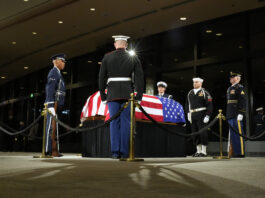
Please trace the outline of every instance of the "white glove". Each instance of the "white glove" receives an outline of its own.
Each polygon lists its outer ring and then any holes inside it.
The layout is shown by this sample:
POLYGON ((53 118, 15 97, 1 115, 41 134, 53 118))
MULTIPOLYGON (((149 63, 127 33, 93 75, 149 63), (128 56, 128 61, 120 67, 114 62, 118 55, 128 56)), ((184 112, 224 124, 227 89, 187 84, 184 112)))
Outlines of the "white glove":
POLYGON ((238 121, 242 121, 243 119, 243 115, 242 114, 238 114, 237 119, 238 121))
POLYGON ((102 101, 102 103, 106 105, 107 103, 106 99, 105 101, 102 101))
POLYGON ((191 124, 192 121, 191 120, 191 114, 190 111, 187 115, 188 120, 191 124))
POLYGON ((209 122, 209 117, 210 116, 206 115, 203 120, 203 121, 205 124, 209 122))
POLYGON ((49 114, 50 112, 53 116, 57 115, 55 114, 55 110, 52 106, 51 108, 48 108, 49 114))

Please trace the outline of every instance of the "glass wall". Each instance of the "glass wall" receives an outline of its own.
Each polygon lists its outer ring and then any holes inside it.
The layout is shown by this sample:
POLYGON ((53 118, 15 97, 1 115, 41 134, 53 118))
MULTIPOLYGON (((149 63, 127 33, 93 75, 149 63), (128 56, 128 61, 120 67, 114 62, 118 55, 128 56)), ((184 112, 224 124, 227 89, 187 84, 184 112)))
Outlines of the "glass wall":
MULTIPOLYGON (((265 71, 265 25, 264 21, 265 15, 265 8, 250 11, 189 26, 172 30, 132 41, 128 47, 135 49, 142 63, 146 78, 151 79, 154 85, 154 93, 157 94, 156 82, 162 80, 168 83, 167 93, 173 95, 174 99, 181 103, 184 107, 187 93, 192 87, 192 77, 199 76, 205 79, 204 86, 212 95, 214 99, 214 114, 217 114, 218 109, 225 109, 226 103, 226 91, 229 86, 229 71, 234 70, 243 72, 242 84, 247 88, 249 108, 249 113, 246 125, 252 126, 256 107, 264 106, 265 90, 265 79, 264 75, 265 71)), ((51 66, 0 86, 0 120, 12 124, 12 127, 17 128, 19 120, 23 120, 27 124, 32 122, 40 113, 44 103, 45 95, 44 91, 47 75, 51 67, 51 66), (8 122, 8 115, 12 113, 14 117, 15 122, 8 122)), ((104 46, 99 47, 97 51, 74 58, 67 62, 63 75, 67 85, 67 93, 66 104, 63 111, 62 119, 70 125, 75 126, 79 125, 79 120, 82 108, 85 103, 87 98, 98 90, 98 75, 100 64, 104 54, 114 49, 112 43, 109 43, 104 46)), ((80 138, 80 134, 75 133, 63 140, 63 144, 76 143, 75 151, 81 151, 80 138)), ((247 127, 248 133, 253 134, 253 127, 247 127)), ((212 142, 218 139, 211 137, 212 142)), ((43 133, 40 126, 39 134, 43 133)), ((66 131, 63 128, 62 133, 66 131)))

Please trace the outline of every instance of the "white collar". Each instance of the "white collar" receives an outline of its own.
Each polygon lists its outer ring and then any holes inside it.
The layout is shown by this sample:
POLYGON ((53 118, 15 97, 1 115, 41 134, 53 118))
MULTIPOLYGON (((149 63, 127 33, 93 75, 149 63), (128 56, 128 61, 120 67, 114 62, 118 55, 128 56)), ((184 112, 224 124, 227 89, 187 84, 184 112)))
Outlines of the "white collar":
POLYGON ((237 83, 238 85, 238 82, 234 84, 232 84, 232 87, 236 85, 237 83))
POLYGON ((201 87, 197 89, 193 89, 195 94, 197 94, 199 90, 200 92, 201 88, 201 87))

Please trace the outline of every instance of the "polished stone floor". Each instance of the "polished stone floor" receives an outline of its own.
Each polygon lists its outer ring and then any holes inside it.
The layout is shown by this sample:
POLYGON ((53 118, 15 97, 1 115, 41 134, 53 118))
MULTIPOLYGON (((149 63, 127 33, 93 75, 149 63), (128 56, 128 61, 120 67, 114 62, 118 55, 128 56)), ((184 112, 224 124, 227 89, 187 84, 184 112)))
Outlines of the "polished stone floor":
POLYGON ((143 162, 122 162, 118 160, 103 158, 83 158, 77 154, 66 154, 63 158, 43 159, 35 159, 32 156, 41 154, 33 153, 16 153, 0 152, 0 198, 26 197, 41 198, 48 198, 53 197, 57 198, 101 197, 113 198, 122 197, 128 198, 133 197, 148 197, 152 198, 157 197, 165 198, 170 197, 209 197, 213 198, 238 197, 245 197, 252 198, 265 197, 265 158, 257 158, 251 157, 242 159, 216 160, 210 157, 202 158, 194 158, 190 157, 182 158, 145 158, 143 162))

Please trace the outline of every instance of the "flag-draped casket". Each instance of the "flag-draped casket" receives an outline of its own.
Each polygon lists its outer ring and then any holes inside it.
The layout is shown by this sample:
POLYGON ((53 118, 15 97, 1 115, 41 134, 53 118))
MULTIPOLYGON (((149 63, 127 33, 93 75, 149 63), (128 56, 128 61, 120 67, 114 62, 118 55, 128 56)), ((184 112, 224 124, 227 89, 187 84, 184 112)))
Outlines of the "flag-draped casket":
MULTIPOLYGON (((145 94, 143 94, 142 100, 140 104, 147 113, 155 120, 159 122, 183 123, 186 123, 185 119, 184 112, 183 108, 181 104, 172 99, 165 98, 161 98, 156 96, 145 94)), ((107 105, 103 104, 101 100, 100 93, 99 91, 88 97, 86 102, 82 110, 81 117, 81 123, 85 120, 90 117, 97 116, 105 116, 107 121, 108 118, 109 120, 109 113, 107 105)), ((135 112, 135 116, 137 119, 150 120, 139 110, 141 109, 136 108, 135 112)))

